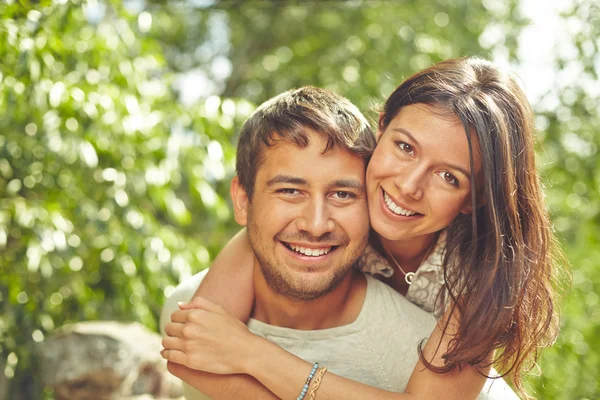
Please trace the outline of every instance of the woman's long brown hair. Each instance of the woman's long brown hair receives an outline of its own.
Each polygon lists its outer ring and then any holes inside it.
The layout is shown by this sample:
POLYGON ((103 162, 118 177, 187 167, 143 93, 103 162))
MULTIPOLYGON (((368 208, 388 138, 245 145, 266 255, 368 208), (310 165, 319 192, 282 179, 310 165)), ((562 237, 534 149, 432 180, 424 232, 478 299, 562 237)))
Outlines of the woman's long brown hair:
POLYGON ((431 370, 442 373, 470 364, 478 367, 489 366, 489 354, 494 352, 493 365, 505 376, 509 376, 519 393, 527 398, 522 379, 523 373, 534 367, 540 349, 553 343, 558 331, 558 315, 556 301, 559 280, 566 264, 555 239, 535 165, 533 112, 523 92, 514 78, 489 62, 474 58, 461 58, 441 62, 410 77, 393 92, 386 102, 379 129, 384 130, 402 107, 413 104, 426 104, 449 117, 458 118, 464 127, 471 155, 471 181, 480 183, 472 186, 471 198, 473 209, 471 214, 458 216, 447 229, 447 241, 444 262, 445 289, 451 298, 452 310, 460 325, 451 339, 442 367, 433 365, 420 353, 421 360, 431 370), (476 180, 472 151, 480 151, 484 179, 476 180))

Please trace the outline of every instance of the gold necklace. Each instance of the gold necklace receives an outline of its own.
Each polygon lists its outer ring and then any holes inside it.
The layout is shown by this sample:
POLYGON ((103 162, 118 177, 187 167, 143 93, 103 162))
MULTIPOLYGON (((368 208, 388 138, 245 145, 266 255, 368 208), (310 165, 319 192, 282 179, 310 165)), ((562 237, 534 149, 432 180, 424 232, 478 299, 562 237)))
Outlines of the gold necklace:
MULTIPOLYGON (((407 273, 400 265, 398 262, 382 241, 381 240, 381 245, 388 256, 393 262, 398 269, 403 273, 406 283, 410 286, 412 283, 416 274, 412 271, 407 273)), ((438 239, 438 234, 432 242, 427 249, 417 268, 418 269, 424 261, 428 258, 438 239)))

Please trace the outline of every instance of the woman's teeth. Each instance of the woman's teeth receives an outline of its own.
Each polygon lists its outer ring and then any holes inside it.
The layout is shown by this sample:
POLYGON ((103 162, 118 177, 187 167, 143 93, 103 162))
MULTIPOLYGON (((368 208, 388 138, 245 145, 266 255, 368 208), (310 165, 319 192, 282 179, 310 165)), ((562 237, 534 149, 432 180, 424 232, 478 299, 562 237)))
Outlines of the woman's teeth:
POLYGON ((384 190, 383 192, 384 200, 389 210, 396 214, 404 216, 411 216, 416 214, 416 212, 405 209, 401 207, 392 201, 392 200, 387 194, 384 190))
POLYGON ((315 257, 327 254, 331 251, 332 247, 325 248, 319 249, 314 249, 306 248, 289 244, 289 248, 290 248, 296 252, 301 254, 303 255, 315 257))

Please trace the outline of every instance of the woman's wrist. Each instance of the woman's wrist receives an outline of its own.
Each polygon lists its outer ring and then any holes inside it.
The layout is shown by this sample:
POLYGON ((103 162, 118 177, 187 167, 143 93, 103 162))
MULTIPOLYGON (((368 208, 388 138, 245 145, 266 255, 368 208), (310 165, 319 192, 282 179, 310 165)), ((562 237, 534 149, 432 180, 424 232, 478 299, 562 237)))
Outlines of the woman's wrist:
POLYGON ((276 395, 280 398, 290 399, 298 397, 302 390, 306 380, 310 373, 314 365, 297 357, 271 342, 259 336, 253 335, 254 337, 251 341, 247 341, 247 348, 251 350, 243 356, 240 362, 242 366, 242 372, 252 376, 276 395), (281 366, 286 366, 282 370, 281 366))
POLYGON ((247 340, 245 340, 245 351, 240 355, 239 360, 240 364, 239 365, 240 373, 242 373, 254 376, 262 369, 264 369, 264 363, 269 357, 269 353, 273 351, 273 347, 277 349, 276 345, 269 341, 257 335, 250 333, 247 340))

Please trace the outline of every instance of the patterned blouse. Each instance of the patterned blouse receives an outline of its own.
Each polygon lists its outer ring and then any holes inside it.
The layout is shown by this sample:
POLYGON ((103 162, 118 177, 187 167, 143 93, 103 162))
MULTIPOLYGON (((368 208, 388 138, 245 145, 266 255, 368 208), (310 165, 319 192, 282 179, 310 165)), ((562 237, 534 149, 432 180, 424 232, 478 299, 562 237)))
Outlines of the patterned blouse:
MULTIPOLYGON (((445 245, 445 237, 443 233, 439 238, 435 248, 430 254, 421 264, 417 270, 405 296, 409 300, 426 311, 432 313, 439 319, 445 310, 448 300, 444 286, 443 267, 443 260, 445 245)), ((369 244, 358 261, 358 267, 362 272, 374 275, 381 275, 387 278, 391 277, 394 273, 394 269, 381 254, 380 254, 369 244)))

